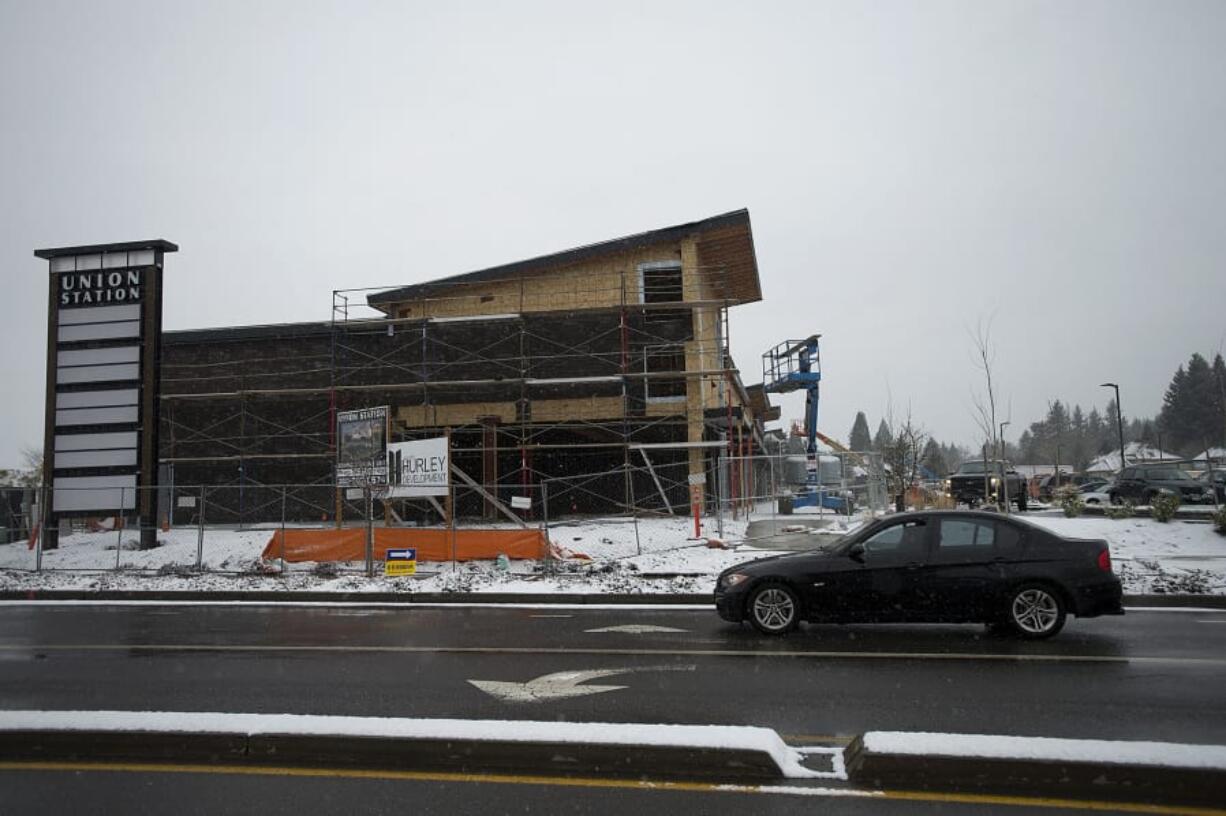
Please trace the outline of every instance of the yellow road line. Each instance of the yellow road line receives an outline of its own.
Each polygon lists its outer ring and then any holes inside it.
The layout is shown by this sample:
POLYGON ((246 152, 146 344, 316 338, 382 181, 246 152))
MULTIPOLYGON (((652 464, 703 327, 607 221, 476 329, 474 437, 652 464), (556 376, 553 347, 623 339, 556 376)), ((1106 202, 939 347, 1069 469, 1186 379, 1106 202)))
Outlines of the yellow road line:
POLYGON ((787 743, 794 746, 825 745, 847 745, 852 741, 852 737, 848 736, 826 735, 792 734, 781 734, 780 737, 787 743))
POLYGON ((367 779, 614 789, 658 790, 704 793, 729 793, 864 798, 958 804, 1052 808, 1104 812, 1120 812, 1166 816, 1226 816, 1226 810, 1221 809, 1138 803, 1036 797, 823 787, 809 787, 799 784, 728 784, 701 782, 653 781, 536 775, 293 767, 246 765, 206 765, 144 763, 32 762, 0 761, 0 771, 43 771, 165 773, 367 779))
POLYGON ((1226 810, 1216 808, 1138 803, 1017 796, 909 791, 882 791, 884 798, 898 800, 949 803, 1067 809, 1105 812, 1194 816, 1224 816, 1226 810))
POLYGON ((707 649, 703 650, 604 648, 466 646, 218 644, 0 644, 0 651, 91 651, 144 652, 167 651, 191 652, 346 653, 507 654, 589 656, 808 658, 859 660, 920 660, 1028 663, 1181 664, 1226 667, 1226 658, 1200 658, 1144 656, 1030 654, 810 651, 707 649))

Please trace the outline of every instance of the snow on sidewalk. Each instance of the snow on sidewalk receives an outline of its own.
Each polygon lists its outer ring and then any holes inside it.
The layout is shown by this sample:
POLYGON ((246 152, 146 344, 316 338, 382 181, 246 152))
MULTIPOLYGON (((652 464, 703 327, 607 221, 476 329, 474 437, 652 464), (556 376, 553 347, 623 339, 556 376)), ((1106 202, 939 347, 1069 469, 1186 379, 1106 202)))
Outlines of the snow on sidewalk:
POLYGON ((191 733, 259 735, 305 735, 465 741, 511 742, 619 746, 667 746, 697 749, 738 749, 768 754, 786 778, 825 778, 832 775, 803 767, 802 752, 787 745, 772 728, 730 725, 691 725, 501 720, 434 719, 324 715, 193 712, 55 710, 0 710, 0 731, 191 733))
POLYGON ((1226 746, 1140 741, 1124 741, 920 732, 895 732, 876 731, 864 733, 862 739, 865 749, 873 753, 929 756, 1054 761, 1117 765, 1135 765, 1226 770, 1226 746))

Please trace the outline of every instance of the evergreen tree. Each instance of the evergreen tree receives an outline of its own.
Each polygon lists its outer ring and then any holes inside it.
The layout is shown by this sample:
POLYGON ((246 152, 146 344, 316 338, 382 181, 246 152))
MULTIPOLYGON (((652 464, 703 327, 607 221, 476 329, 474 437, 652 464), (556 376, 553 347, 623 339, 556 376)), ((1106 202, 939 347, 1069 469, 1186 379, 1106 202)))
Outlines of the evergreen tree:
POLYGON ((866 416, 864 412, 860 411, 856 416, 850 433, 849 442, 850 449, 854 451, 869 451, 872 447, 872 441, 866 416))
POLYGON ((1070 422, 1071 429, 1070 454, 1069 461, 1076 470, 1083 470, 1088 464, 1087 421, 1079 405, 1075 405, 1072 414, 1070 422))
POLYGON ((1218 443, 1222 437, 1223 423, 1221 414, 1218 408, 1220 393, 1213 369, 1208 361, 1199 354, 1194 353, 1189 361, 1187 370, 1191 402, 1189 413, 1191 425, 1189 437, 1182 447, 1190 454, 1206 446, 1218 443))
POLYGON ((968 450, 957 444, 950 443, 942 446, 942 451, 946 462, 949 466, 951 471, 956 469, 963 462, 970 458, 970 454, 968 450))
POLYGON ((1104 420, 1096 407, 1091 409, 1086 422, 1086 439, 1087 449, 1091 452, 1097 452, 1104 435, 1104 420))
POLYGON ((1226 363, 1220 353, 1215 356, 1212 367, 1212 388, 1214 392, 1212 400, 1216 410, 1212 412, 1216 426, 1208 435, 1208 441, 1217 446, 1226 446, 1226 363))
POLYGON ((1190 388, 1189 377, 1182 364, 1177 369, 1164 395, 1162 408, 1159 413, 1158 422, 1163 431, 1168 437, 1170 446, 1174 449, 1180 449, 1193 434, 1190 413, 1190 388))
POLYGON ((880 422, 877 432, 872 441, 872 449, 877 452, 882 453, 886 452, 893 442, 893 436, 889 427, 884 419, 880 422))
POLYGON ((1024 463, 1029 464, 1037 462, 1039 458, 1037 449, 1038 447, 1034 436, 1030 430, 1024 430, 1019 438, 1018 445, 1020 458, 1017 463, 1024 463))
POLYGON ((1186 366, 1178 367, 1165 393, 1158 423, 1164 435, 1164 441, 1171 449, 1186 453, 1196 453, 1207 445, 1219 445, 1226 441, 1226 394, 1222 384, 1226 381, 1226 365, 1217 354, 1212 365, 1199 353, 1193 353, 1186 366))
POLYGON ((1115 400, 1111 397, 1106 404, 1104 426, 1098 445, 1098 451, 1100 455, 1118 450, 1117 407, 1115 400))
POLYGON ((950 470, 942 450, 942 446, 935 440, 930 438, 925 446, 921 461, 922 465, 932 472, 938 477, 944 477, 950 470))

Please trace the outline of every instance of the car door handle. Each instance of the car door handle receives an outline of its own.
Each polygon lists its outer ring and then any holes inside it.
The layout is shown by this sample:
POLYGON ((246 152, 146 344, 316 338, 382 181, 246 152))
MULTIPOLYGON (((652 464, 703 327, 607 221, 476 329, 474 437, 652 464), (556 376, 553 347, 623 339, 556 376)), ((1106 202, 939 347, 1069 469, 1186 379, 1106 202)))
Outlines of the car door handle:
POLYGON ((905 565, 905 569, 909 571, 914 571, 919 569, 922 565, 918 562, 909 562, 905 565))

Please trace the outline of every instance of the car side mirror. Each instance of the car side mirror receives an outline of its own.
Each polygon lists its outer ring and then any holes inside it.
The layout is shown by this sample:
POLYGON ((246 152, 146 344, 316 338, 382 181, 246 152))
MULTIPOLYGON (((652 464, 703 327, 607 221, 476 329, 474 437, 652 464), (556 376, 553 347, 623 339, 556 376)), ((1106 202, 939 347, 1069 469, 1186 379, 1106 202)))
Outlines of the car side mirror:
POLYGON ((860 563, 864 563, 865 558, 866 549, 863 543, 856 543, 851 546, 848 551, 848 555, 851 559, 860 563))

